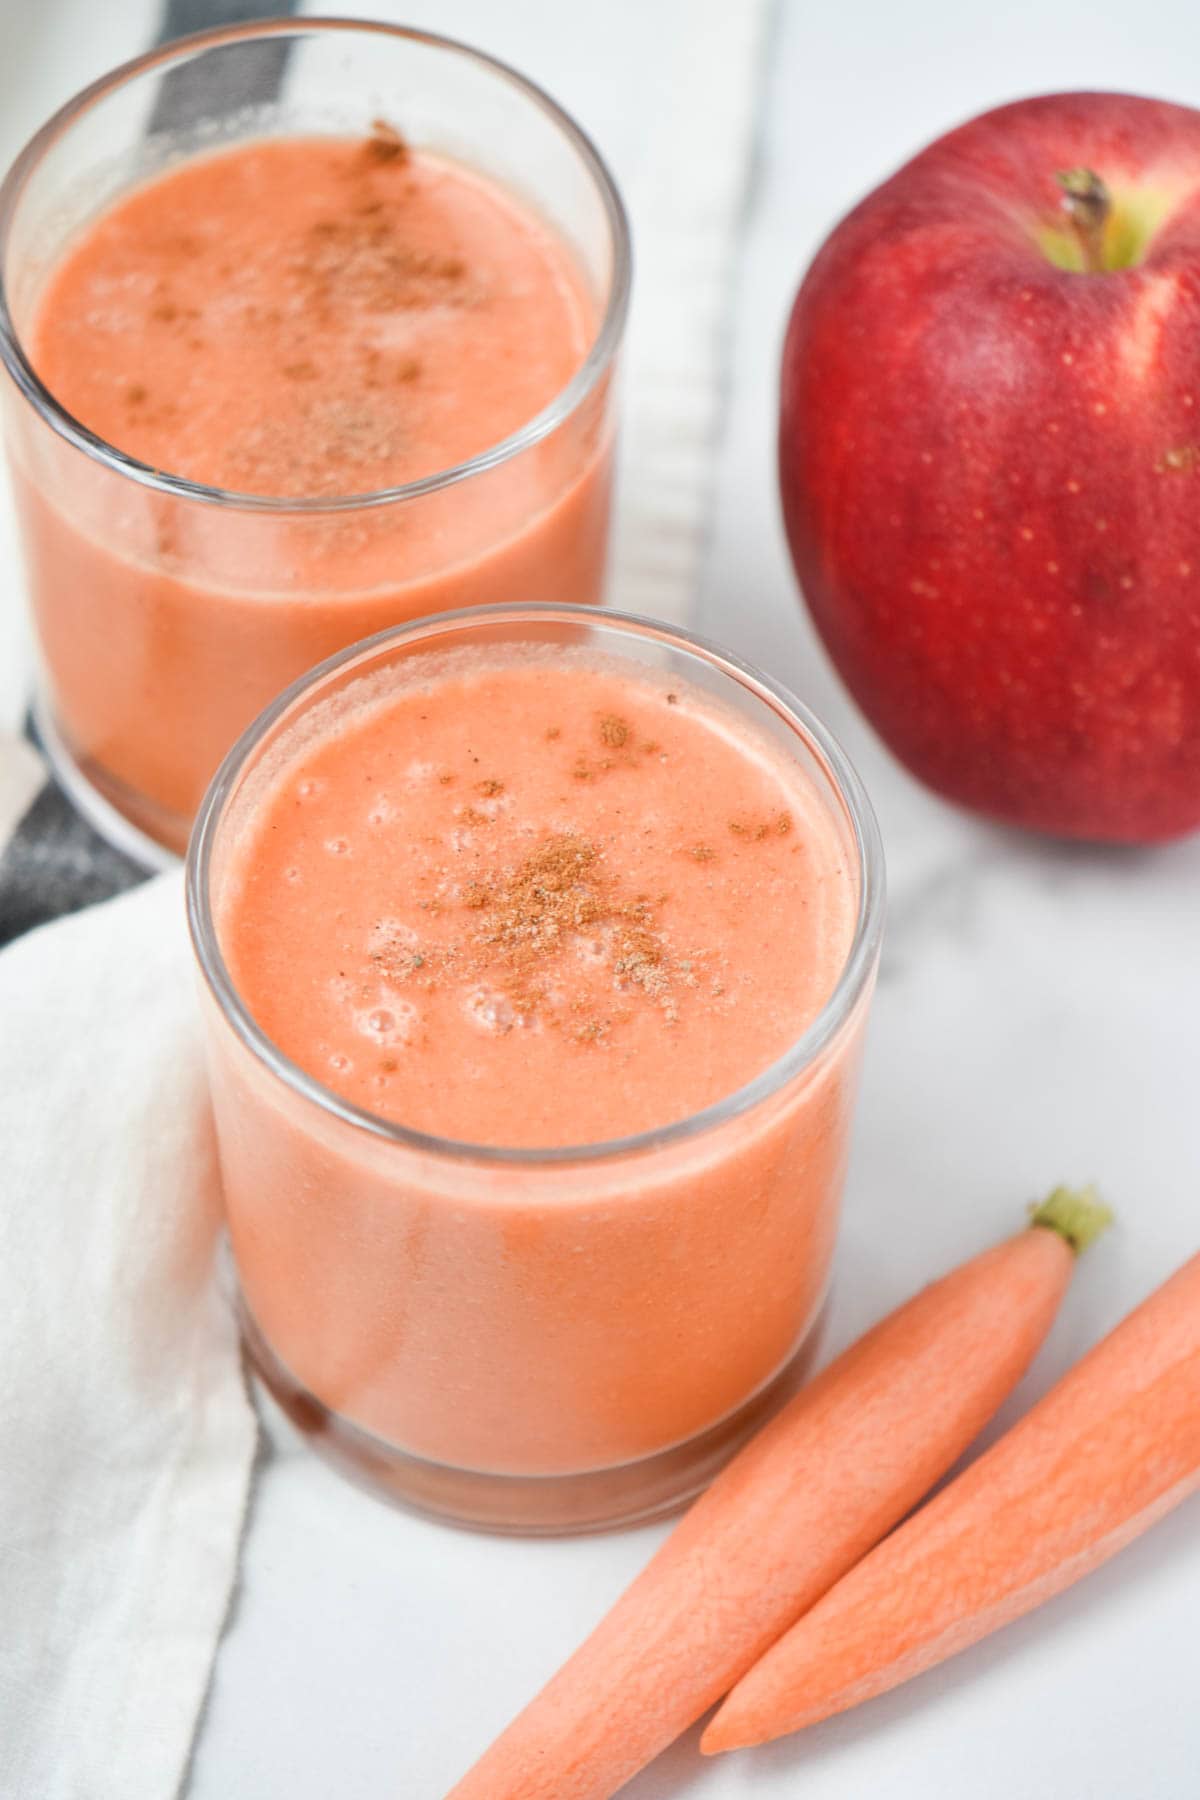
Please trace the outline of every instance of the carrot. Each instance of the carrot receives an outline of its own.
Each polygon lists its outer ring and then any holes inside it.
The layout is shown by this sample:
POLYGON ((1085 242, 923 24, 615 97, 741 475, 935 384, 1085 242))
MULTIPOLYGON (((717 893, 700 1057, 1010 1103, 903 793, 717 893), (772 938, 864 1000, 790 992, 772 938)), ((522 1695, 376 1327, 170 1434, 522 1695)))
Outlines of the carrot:
POLYGON ((1109 1220, 1093 1197, 1059 1190, 1033 1214, 1033 1225, 930 1286, 871 1330, 803 1390, 734 1458, 578 1651, 454 1788, 448 1800, 606 1800, 712 1705, 791 1623, 912 1508, 972 1439, 1022 1376, 1056 1315, 1070 1278, 1074 1256, 1109 1220))
POLYGON ((744 1677, 711 1722, 700 1743, 706 1754, 756 1744, 796 1730, 886 1691, 1023 1615, 1108 1559, 1200 1486, 1200 1259, 1198 1254, 1089 1353, 998 1442, 844 1576, 744 1677))

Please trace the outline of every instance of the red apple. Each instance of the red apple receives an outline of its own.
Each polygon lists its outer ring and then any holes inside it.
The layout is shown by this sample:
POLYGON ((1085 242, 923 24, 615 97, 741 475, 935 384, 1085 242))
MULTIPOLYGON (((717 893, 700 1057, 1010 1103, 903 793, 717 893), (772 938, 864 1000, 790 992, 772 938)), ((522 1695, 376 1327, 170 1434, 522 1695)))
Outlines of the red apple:
POLYGON ((834 661, 868 717, 907 767, 946 796, 1003 820, 1070 837, 1132 842, 1165 839, 1200 826, 1200 112, 1116 94, 1079 93, 1036 98, 992 111, 935 142, 859 205, 833 232, 811 266, 792 311, 783 360, 780 470, 788 537, 805 598, 834 661))

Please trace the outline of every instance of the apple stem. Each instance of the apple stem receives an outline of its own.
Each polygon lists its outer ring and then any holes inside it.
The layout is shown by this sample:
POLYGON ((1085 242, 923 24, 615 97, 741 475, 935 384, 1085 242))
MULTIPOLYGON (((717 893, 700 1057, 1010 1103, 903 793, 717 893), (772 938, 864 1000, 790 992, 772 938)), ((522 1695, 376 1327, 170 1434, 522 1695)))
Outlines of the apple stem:
POLYGON ((1084 167, 1058 172, 1058 182, 1063 191, 1062 205, 1081 250, 1086 272, 1095 273, 1104 271, 1104 231, 1111 209, 1111 196, 1103 181, 1091 170, 1084 167))

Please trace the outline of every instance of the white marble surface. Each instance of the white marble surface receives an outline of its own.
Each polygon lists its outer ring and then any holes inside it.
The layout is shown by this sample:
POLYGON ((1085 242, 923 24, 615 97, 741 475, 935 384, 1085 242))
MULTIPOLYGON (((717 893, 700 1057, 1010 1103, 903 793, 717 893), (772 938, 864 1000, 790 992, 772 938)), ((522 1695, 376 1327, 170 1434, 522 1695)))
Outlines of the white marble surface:
MULTIPOLYGON (((1200 840, 1151 853, 1106 853, 1044 845, 969 820, 913 786, 874 740, 831 675, 798 606, 777 523, 772 446, 777 346, 793 283, 816 242, 844 206, 925 138, 989 102, 1052 86, 1126 86, 1200 103, 1200 13, 1181 0, 966 4, 961 0, 865 0, 824 8, 787 0, 764 72, 760 152, 735 317, 734 377, 700 622, 794 686, 841 734, 875 796, 891 860, 892 911, 848 1193, 830 1340, 834 1349, 928 1276, 1014 1226, 1024 1200, 1061 1178, 1098 1178, 1120 1213, 1120 1227, 1083 1268, 1047 1350, 998 1423, 1012 1418, 1096 1336, 1200 1244, 1200 1145, 1195 1126, 1200 969, 1200 840)), ((434 1800, 587 1629, 662 1534, 657 1527, 576 1542, 523 1544, 461 1533, 398 1515, 351 1490, 301 1451, 270 1453, 257 1483, 240 1593, 220 1655, 187 1791, 190 1800, 434 1800)), ((691 1736, 627 1789, 632 1800, 852 1800, 931 1800, 1192 1800, 1200 1790, 1196 1630, 1200 1615, 1200 1502, 1194 1501, 1110 1566, 1030 1619, 876 1704, 765 1751, 702 1765, 691 1736)), ((635 29, 613 30, 613 11, 545 6, 516 7, 512 53, 588 116, 614 84, 632 82, 630 106, 647 103, 635 29)), ((412 7, 452 31, 467 7, 412 7)), ((491 42, 502 42, 508 8, 495 10, 491 42)), ((52 0, 38 29, 54 37, 52 0)))

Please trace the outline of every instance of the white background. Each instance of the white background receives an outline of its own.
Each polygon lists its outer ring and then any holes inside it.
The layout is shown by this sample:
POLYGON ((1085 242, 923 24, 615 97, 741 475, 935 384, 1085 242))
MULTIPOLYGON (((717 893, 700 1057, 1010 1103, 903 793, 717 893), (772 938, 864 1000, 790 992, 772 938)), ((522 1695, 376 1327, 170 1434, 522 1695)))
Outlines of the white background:
MULTIPOLYGON (((699 622, 796 688, 841 734, 876 797, 889 854, 893 903, 839 1256, 832 1348, 925 1279, 1016 1224, 1023 1201, 1061 1179, 1098 1178, 1120 1213, 1121 1227, 1088 1260, 1047 1351, 1003 1417, 1013 1418, 1079 1351, 1200 1244, 1197 1019, 1200 1015, 1200 841, 1148 853, 1106 853, 1044 845, 967 820, 914 787, 880 749, 833 678, 802 616, 782 545, 772 469, 777 349, 795 281, 819 239, 846 206, 928 138, 986 104, 1053 87, 1122 87, 1200 104, 1200 7, 1166 0, 980 4, 939 0, 796 2, 779 7, 764 57, 755 167, 730 318, 731 383, 699 622)), ((189 1800, 434 1800, 578 1640, 659 1539, 661 1528, 538 1546, 488 1539, 404 1518, 351 1491, 302 1452, 272 1455, 257 1486, 242 1581, 191 1772, 189 1800)), ((766 1751, 701 1765, 691 1736, 628 1789, 632 1800, 792 1800, 1195 1800, 1200 1793, 1200 1502, 1193 1501, 1105 1570, 1023 1623, 874 1705, 766 1751)), ((403 16, 478 40, 542 79, 591 128, 632 190, 644 166, 660 96, 694 32, 710 29, 720 10, 679 0, 616 0, 588 8, 554 0, 424 0, 403 16)), ((0 149, 7 156, 54 103, 149 37, 151 8, 84 0, 0 1, 0 149)), ((0 602, 0 703, 20 692, 13 607, 0 602)))

